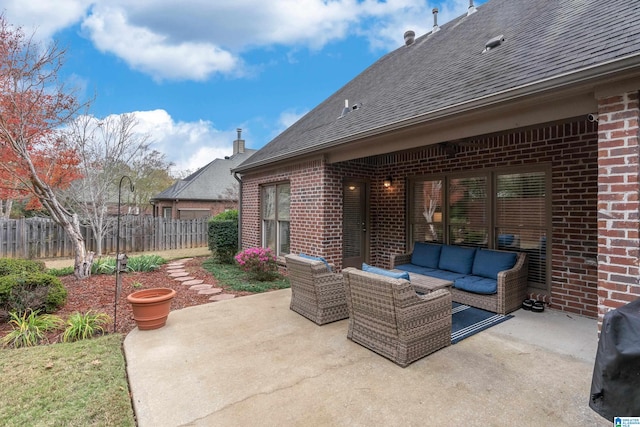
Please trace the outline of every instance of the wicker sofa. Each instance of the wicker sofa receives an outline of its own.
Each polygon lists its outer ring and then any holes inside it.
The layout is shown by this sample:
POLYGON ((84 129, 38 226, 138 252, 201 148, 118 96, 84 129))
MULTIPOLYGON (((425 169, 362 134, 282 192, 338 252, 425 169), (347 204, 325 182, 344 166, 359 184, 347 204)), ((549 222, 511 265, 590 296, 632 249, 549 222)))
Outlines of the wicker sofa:
POLYGON ((320 258, 299 256, 290 254, 285 256, 287 270, 292 292, 290 309, 298 313, 319 325, 341 320, 348 317, 348 312, 342 274, 334 273, 330 265, 320 258))
POLYGON ((411 363, 425 356, 451 344, 451 295, 446 289, 438 290, 425 295, 419 296, 408 281, 403 279, 396 279, 378 274, 362 271, 351 267, 343 270, 344 281, 349 312, 349 324, 347 338, 389 359, 404 368, 411 363))
POLYGON ((416 242, 412 253, 391 256, 391 268, 407 271, 413 274, 421 274, 454 282, 451 291, 453 301, 501 314, 507 314, 521 307, 522 301, 526 298, 527 282, 527 259, 524 253, 512 252, 416 242))

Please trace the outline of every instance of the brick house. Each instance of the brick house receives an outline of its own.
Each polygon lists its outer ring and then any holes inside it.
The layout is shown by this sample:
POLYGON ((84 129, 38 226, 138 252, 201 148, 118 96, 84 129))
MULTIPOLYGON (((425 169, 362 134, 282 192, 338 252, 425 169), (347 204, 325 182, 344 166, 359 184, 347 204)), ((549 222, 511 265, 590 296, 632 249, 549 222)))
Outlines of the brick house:
POLYGON ((233 144, 233 155, 220 159, 216 159, 187 177, 178 181, 168 188, 150 199, 153 206, 153 216, 177 219, 190 219, 214 216, 229 209, 237 209, 238 203, 238 182, 230 171, 249 158, 257 150, 245 149, 245 142, 241 137, 241 129, 237 129, 239 135, 233 144))
POLYGON ((410 252, 414 241, 432 241, 527 252, 529 261, 529 293, 555 309, 601 319, 605 312, 640 297, 639 270, 639 173, 640 3, 623 0, 566 2, 542 0, 491 0, 476 8, 471 0, 468 13, 439 27, 435 9, 433 30, 415 39, 412 31, 405 33, 405 45, 385 55, 234 170, 241 176, 241 247, 271 246, 280 254, 301 252, 323 256, 340 268, 365 262, 388 268, 391 254, 410 252))

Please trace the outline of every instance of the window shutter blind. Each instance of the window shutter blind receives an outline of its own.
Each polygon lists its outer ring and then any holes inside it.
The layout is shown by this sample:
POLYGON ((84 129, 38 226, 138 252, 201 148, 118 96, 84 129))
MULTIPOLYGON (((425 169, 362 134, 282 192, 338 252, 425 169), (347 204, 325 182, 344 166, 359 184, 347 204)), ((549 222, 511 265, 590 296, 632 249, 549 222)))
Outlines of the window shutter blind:
POLYGON ((529 286, 547 290, 546 279, 547 239, 546 220, 547 215, 546 192, 546 179, 545 172, 528 172, 530 173, 500 174, 496 175, 496 248, 501 249, 521 251, 527 253, 529 269, 529 286))

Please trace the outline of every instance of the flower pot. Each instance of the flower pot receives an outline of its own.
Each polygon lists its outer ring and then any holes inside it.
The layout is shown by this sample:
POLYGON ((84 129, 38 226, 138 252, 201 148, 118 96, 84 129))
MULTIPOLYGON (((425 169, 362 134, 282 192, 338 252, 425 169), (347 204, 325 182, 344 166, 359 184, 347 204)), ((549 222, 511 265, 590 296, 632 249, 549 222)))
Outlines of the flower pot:
POLYGON ((133 292, 127 296, 127 300, 132 306, 133 316, 140 330, 150 330, 160 328, 165 325, 170 310, 171 300, 175 297, 176 291, 169 288, 152 288, 133 292))

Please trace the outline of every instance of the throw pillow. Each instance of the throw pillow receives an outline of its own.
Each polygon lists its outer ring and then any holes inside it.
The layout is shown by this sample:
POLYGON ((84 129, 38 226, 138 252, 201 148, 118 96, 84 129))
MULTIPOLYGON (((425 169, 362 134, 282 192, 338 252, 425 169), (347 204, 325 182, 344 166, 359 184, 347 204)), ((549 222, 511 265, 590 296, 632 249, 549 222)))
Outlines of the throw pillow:
POLYGON ((302 253, 300 253, 299 257, 303 258, 316 261, 320 261, 324 262, 329 272, 332 272, 331 266, 329 264, 323 257, 318 257, 309 255, 302 253))
POLYGON ((415 242, 413 252, 412 251, 411 263, 422 267, 433 268, 438 268, 442 246, 441 244, 434 244, 418 242, 415 242))
POLYGON ((363 262, 362 266, 362 270, 368 272, 381 275, 392 278, 397 279, 404 279, 408 281, 410 280, 409 272, 394 272, 380 268, 371 266, 363 262))

